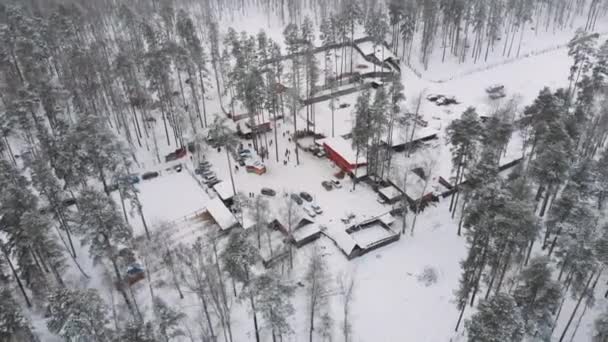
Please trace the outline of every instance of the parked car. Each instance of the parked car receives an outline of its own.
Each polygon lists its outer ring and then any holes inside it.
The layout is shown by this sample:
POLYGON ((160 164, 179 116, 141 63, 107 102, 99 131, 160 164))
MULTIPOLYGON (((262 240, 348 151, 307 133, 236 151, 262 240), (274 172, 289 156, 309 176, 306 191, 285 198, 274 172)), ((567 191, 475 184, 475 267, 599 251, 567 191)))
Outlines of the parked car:
POLYGON ((216 184, 220 182, 216 177, 211 177, 213 178, 208 178, 203 180, 203 184, 207 185, 208 187, 212 187, 216 184))
POLYGON ((184 147, 177 149, 173 152, 172 152, 165 156, 165 162, 169 162, 172 161, 185 157, 187 153, 187 149, 184 147))
POLYGON ((321 207, 317 204, 313 203, 311 206, 311 207, 314 211, 315 213, 319 215, 323 213, 323 211, 321 207))
POLYGON ((312 218, 313 218, 317 215, 316 214, 311 208, 305 207, 303 209, 306 213, 306 214, 312 218))
POLYGON ((331 180, 331 182, 333 186, 334 187, 338 189, 342 188, 342 186, 340 182, 341 181, 335 180, 331 180))
POLYGON ((443 96, 437 100, 436 103, 439 106, 445 106, 460 103, 454 98, 456 97, 445 97, 443 96))
POLYGON ((272 197, 276 196, 276 191, 270 188, 262 188, 261 190, 261 194, 272 197))
POLYGON ((62 201, 63 206, 68 207, 76 204, 76 199, 74 198, 68 198, 62 201))
POLYGON ((251 151, 248 149, 244 149, 239 151, 239 156, 243 158, 250 158, 252 155, 251 151))
POLYGON ((384 86, 384 83, 380 81, 373 81, 372 80, 371 85, 373 89, 377 89, 384 86))
POLYGON ((428 101, 435 102, 440 98, 444 96, 436 94, 429 94, 426 98, 428 101))
POLYGON ((213 173, 211 174, 206 175, 203 177, 203 181, 206 185, 207 184, 212 181, 217 179, 216 175, 213 173))
POLYGON ((195 153, 196 151, 196 146, 195 142, 190 142, 187 144, 187 148, 190 153, 195 153))
POLYGON ((174 165, 174 170, 179 173, 180 172, 182 171, 182 166, 183 165, 179 164, 175 166, 174 165))
POLYGON ((160 175, 159 172, 153 171, 151 172, 147 172, 142 175, 142 178, 143 180, 147 180, 155 178, 159 176, 160 175))
POLYGON ((207 186, 211 188, 212 187, 221 182, 221 180, 217 179, 216 179, 209 181, 207 184, 207 186))
POLYGON ((130 174, 119 180, 122 181, 123 181, 131 185, 136 184, 140 182, 140 179, 138 175, 136 174, 130 174))
POLYGON ((314 153, 315 156, 319 158, 323 158, 327 155, 325 150, 323 149, 319 149, 318 151, 314 153))
POLYGON ((207 177, 214 176, 215 174, 212 170, 206 169, 208 170, 204 170, 201 174, 204 178, 207 177))
POLYGON ((312 202, 313 198, 312 197, 309 193, 305 192, 300 192, 299 196, 303 199, 308 202, 312 202))
POLYGON ((334 190, 333 189, 333 184, 331 182, 327 181, 324 181, 321 183, 324 188, 328 191, 334 190))
POLYGON ((348 214, 345 217, 341 218, 341 221, 346 224, 349 224, 354 218, 355 220, 356 215, 352 213, 348 214))
POLYGON ((298 194, 292 193, 290 196, 292 200, 298 204, 298 205, 302 205, 303 203, 303 202, 302 198, 297 195, 298 194))

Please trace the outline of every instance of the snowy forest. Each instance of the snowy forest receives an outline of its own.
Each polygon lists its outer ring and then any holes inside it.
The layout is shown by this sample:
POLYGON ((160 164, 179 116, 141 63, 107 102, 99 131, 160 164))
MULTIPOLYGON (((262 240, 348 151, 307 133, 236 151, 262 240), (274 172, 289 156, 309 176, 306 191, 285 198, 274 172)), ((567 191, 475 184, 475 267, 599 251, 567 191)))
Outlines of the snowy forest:
POLYGON ((608 342, 608 43, 608 0, 0 0, 0 342, 71 341, 186 342, 307 342, 438 341, 462 342, 579 341, 608 342))

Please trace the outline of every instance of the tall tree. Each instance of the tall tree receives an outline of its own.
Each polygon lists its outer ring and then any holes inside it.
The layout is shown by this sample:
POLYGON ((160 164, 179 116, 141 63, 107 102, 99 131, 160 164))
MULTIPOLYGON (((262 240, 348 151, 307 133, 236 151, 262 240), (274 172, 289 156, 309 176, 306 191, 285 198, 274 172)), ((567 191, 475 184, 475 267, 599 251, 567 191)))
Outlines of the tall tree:
POLYGON ((97 342, 107 341, 110 340, 111 333, 108 329, 109 320, 107 316, 107 308, 103 300, 96 290, 90 289, 81 290, 75 289, 61 289, 52 293, 49 297, 49 318, 47 321, 47 325, 50 331, 57 334, 67 340, 84 339, 97 342))
POLYGON ((467 320, 466 325, 468 333, 468 341, 472 342, 475 341, 511 341, 515 342, 522 341, 524 337, 524 324, 522 320, 521 314, 513 298, 506 294, 500 294, 487 301, 481 301, 478 307, 478 312, 473 315, 470 320, 467 320))
POLYGON ((315 249, 311 255, 309 264, 306 273, 305 278, 308 284, 306 291, 307 303, 307 312, 309 327, 309 341, 312 342, 314 338, 314 333, 316 325, 316 321, 327 309, 328 303, 327 293, 329 289, 329 284, 331 280, 326 262, 319 250, 315 249))
POLYGON ((121 271, 118 262, 119 249, 124 246, 129 246, 132 238, 132 231, 123 220, 117 210, 113 201, 106 196, 93 189, 85 188, 81 193, 78 199, 79 207, 77 232, 81 234, 83 238, 83 243, 89 245, 89 252, 94 261, 98 262, 105 258, 110 261, 119 290, 132 314, 134 314, 130 299, 126 292, 123 277, 124 272, 121 271))

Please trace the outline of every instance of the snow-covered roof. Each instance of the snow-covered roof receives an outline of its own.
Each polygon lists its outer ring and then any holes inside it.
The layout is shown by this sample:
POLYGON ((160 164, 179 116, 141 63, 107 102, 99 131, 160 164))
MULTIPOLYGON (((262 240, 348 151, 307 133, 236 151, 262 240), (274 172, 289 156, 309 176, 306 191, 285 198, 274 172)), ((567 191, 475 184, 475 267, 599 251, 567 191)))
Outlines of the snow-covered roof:
POLYGON ((378 218, 381 222, 387 226, 388 226, 392 225, 395 221, 395 217, 389 212, 390 213, 386 213, 378 218))
MULTIPOLYGON (((357 45, 364 55, 370 55, 375 53, 374 48, 374 43, 370 41, 366 41, 358 44, 357 45)), ((379 46, 375 47, 381 49, 381 47, 379 46)))
MULTIPOLYGON (((374 52, 374 43, 371 41, 367 41, 356 44, 365 56, 373 54, 380 60, 382 59, 382 45, 378 44, 374 52)), ((388 48, 384 48, 384 59, 387 60, 390 58, 394 59, 398 59, 388 48)))
POLYGON ((342 158, 352 165, 359 165, 367 163, 364 153, 360 153, 357 158, 356 150, 352 147, 352 142, 341 137, 335 137, 333 138, 327 138, 319 141, 328 147, 332 150, 339 154, 342 158))
POLYGON ((210 200, 207 204, 207 210, 213 218, 220 228, 222 230, 227 230, 239 224, 236 219, 233 215, 220 199, 216 197, 216 198, 210 200))
POLYGON ((245 211, 243 212, 242 225, 243 229, 245 229, 246 230, 254 227, 256 223, 249 213, 249 211, 245 211))
POLYGON ((220 181, 222 182, 217 183, 213 188, 217 193, 219 197, 223 200, 228 200, 234 197, 234 192, 232 186, 229 182, 224 181, 220 181))
POLYGON ((382 188, 379 189, 378 192, 383 195, 386 199, 392 200, 402 196, 402 192, 399 189, 392 185, 389 185, 389 186, 382 188))
POLYGON ((297 242, 301 241, 320 232, 320 228, 317 224, 311 223, 313 224, 308 224, 298 228, 293 231, 292 234, 293 239, 297 242))
POLYGON ((367 248, 394 235, 395 234, 380 225, 376 223, 376 224, 366 227, 363 229, 354 232, 350 235, 353 240, 359 245, 364 248, 367 248))
MULTIPOLYGON (((410 171, 407 176, 406 188, 404 189, 406 194, 411 198, 415 200, 421 197, 427 193, 431 191, 430 186, 427 186, 427 189, 425 190, 425 194, 422 193, 424 188, 424 180, 415 173, 410 171)), ((429 185, 431 183, 429 180, 429 185)))
POLYGON ((328 229, 325 233, 329 238, 333 240, 340 249, 348 256, 350 256, 357 245, 356 241, 345 231, 341 229, 328 229))

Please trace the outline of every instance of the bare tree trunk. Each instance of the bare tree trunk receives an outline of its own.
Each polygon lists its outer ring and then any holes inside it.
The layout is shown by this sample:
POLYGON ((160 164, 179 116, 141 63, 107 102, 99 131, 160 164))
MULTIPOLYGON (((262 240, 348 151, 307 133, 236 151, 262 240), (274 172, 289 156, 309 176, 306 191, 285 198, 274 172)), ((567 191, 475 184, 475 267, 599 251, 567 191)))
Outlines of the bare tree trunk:
POLYGON ((559 342, 562 342, 565 337, 565 336, 580 305, 583 299, 587 294, 587 291, 591 282, 595 275, 595 272, 592 272, 586 283, 584 290, 581 293, 573 311, 561 335, 560 336, 559 342))

